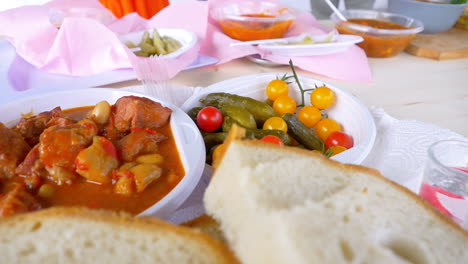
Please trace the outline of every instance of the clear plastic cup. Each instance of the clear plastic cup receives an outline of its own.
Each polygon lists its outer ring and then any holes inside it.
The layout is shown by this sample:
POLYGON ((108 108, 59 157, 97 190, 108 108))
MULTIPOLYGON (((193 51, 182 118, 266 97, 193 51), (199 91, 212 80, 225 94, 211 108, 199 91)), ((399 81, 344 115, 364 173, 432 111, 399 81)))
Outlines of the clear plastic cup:
POLYGON ((440 210, 451 217, 456 221, 464 226, 468 225, 468 141, 444 140, 435 143, 430 146, 428 150, 428 159, 424 171, 422 183, 419 194, 440 210))
POLYGON ((364 41, 358 44, 366 53, 367 57, 386 58, 395 56, 405 49, 415 37, 417 33, 421 32, 425 27, 420 21, 410 17, 388 12, 383 12, 372 10, 346 10, 341 12, 349 21, 342 21, 335 13, 331 15, 331 19, 334 23, 339 33, 357 35, 363 37, 364 41), (382 28, 375 26, 360 24, 351 21, 353 19, 375 20, 386 23, 393 23, 392 28, 388 27, 382 28), (394 28, 395 25, 403 27, 401 28, 394 28))

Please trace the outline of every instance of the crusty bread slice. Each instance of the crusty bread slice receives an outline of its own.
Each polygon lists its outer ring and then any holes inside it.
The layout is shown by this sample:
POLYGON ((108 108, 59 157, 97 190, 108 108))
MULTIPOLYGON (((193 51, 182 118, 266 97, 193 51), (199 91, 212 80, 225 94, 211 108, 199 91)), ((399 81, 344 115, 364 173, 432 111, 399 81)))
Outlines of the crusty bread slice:
POLYGON ((224 243, 227 243, 222 230, 218 222, 211 217, 205 214, 202 215, 192 220, 182 224, 184 226, 197 229, 209 235, 213 238, 224 243))
POLYGON ((155 218, 135 218, 126 214, 121 214, 78 208, 52 208, 46 210, 0 219, 0 263, 171 263, 239 263, 229 249, 220 242, 197 230, 173 225, 155 218))
POLYGON ((230 245, 242 263, 370 263, 455 263, 468 263, 468 233, 451 220, 434 209, 425 201, 410 191, 382 177, 376 170, 354 165, 344 165, 309 151, 279 146, 252 140, 232 140, 229 145, 205 193, 204 201, 207 212, 220 222, 223 231, 230 245))

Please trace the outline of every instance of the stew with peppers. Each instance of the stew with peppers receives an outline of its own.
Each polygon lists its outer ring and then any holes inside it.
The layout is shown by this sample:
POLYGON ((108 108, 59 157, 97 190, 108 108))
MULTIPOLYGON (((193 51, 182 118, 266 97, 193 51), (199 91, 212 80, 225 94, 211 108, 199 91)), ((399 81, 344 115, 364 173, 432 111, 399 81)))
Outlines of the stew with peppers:
POLYGON ((169 123, 171 110, 147 98, 132 96, 121 97, 113 106, 104 101, 94 106, 62 110, 58 107, 31 117, 22 118, 16 126, 8 128, 0 122, 0 216, 7 216, 54 206, 83 206, 115 210, 121 210, 136 214, 140 213, 164 197, 180 182, 185 173, 169 123))

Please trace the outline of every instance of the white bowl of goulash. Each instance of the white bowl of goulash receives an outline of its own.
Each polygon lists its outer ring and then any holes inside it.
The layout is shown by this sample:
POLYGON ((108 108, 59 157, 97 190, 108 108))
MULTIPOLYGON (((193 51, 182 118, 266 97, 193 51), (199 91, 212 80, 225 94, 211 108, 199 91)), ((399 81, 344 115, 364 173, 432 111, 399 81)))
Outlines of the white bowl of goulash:
POLYGON ((0 211, 0 216, 7 216, 54 206, 80 206, 126 212, 136 215, 150 215, 167 218, 186 200, 200 180, 205 161, 205 149, 201 134, 191 119, 181 110, 173 105, 151 97, 132 92, 113 89, 93 88, 71 91, 59 91, 30 97, 0 106, 0 211))

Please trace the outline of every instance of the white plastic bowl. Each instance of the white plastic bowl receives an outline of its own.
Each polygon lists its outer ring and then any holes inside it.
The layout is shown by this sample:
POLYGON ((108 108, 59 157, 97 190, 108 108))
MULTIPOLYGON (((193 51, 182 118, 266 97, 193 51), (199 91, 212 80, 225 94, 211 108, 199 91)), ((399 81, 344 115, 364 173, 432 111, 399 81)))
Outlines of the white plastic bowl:
MULTIPOLYGON (((170 37, 175 39, 181 43, 182 47, 178 49, 178 50, 168 54, 159 56, 161 58, 175 58, 181 55, 189 50, 194 47, 198 40, 197 35, 193 32, 187 30, 181 29, 157 28, 158 31, 161 37, 166 36, 170 37)), ((142 39, 143 34, 147 31, 152 39, 153 35, 153 29, 148 29, 141 31, 135 32, 120 36, 119 38, 124 45, 128 41, 132 42, 136 45, 138 45, 142 39)))
MULTIPOLYGON (((342 126, 345 132, 352 136, 354 141, 354 147, 331 158, 343 163, 356 164, 360 164, 367 157, 373 146, 376 135, 376 127, 373 118, 366 106, 350 93, 318 79, 307 77, 299 76, 299 79, 304 89, 325 85, 334 91, 336 97, 336 101, 334 105, 325 111, 329 116, 339 122, 342 126)), ((282 76, 285 73, 267 73, 252 75, 226 80, 207 87, 187 100, 180 108, 186 112, 195 107, 202 106, 199 100, 205 97, 207 94, 217 92, 225 92, 253 98, 262 101, 267 100, 265 89, 268 83, 273 80, 278 76, 282 76)), ((290 83, 289 95, 295 98, 296 102, 300 102, 300 93, 299 89, 295 83, 290 83)), ((306 98, 306 104, 310 104, 309 100, 306 98)))
POLYGON ((177 107, 169 103, 164 102, 156 98, 133 92, 114 89, 95 88, 69 91, 60 91, 47 93, 26 98, 0 106, 0 122, 2 122, 7 126, 12 126, 18 122, 22 114, 32 113, 35 114, 53 109, 54 107, 59 106, 63 109, 85 106, 92 106, 104 99, 113 105, 120 97, 132 95, 146 97, 163 105, 173 110, 170 120, 170 124, 175 140, 186 174, 178 185, 161 200, 138 215, 151 215, 166 219, 186 200, 193 191, 200 179, 205 165, 205 146, 201 135, 197 127, 186 113, 177 107))

